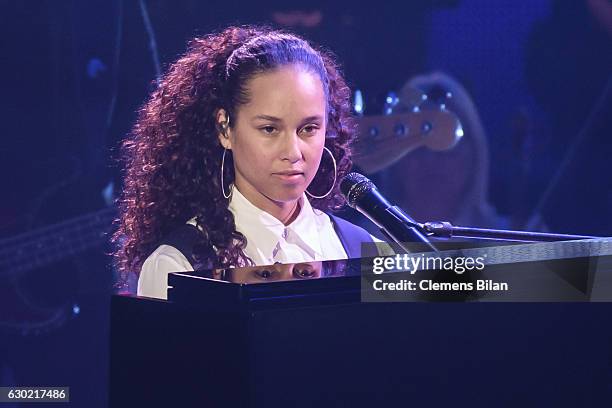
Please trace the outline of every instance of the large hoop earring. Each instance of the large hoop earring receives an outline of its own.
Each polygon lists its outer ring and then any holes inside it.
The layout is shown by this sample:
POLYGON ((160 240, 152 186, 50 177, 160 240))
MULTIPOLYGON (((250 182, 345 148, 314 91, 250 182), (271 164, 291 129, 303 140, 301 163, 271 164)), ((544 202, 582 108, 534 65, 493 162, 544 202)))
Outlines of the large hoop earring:
POLYGON ((337 178, 337 164, 335 159, 331 151, 325 146, 323 147, 329 154, 333 162, 334 170, 334 179, 333 183, 331 187, 325 195, 320 196, 316 196, 305 190, 306 194, 310 196, 311 198, 320 199, 327 197, 333 190, 335 186, 337 178))
POLYGON ((231 191, 227 194, 226 194, 224 186, 224 168, 225 156, 228 149, 224 148, 221 164, 221 177, 220 175, 221 181, 221 188, 224 198, 229 199, 231 195, 231 191))

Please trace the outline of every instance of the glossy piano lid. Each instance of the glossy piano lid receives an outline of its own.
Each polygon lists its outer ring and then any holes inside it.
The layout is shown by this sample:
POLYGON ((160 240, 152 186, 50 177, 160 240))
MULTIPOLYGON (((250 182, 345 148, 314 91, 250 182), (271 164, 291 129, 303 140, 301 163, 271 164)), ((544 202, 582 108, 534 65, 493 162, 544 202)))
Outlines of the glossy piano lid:
POLYGON ((211 279, 241 284, 251 284, 266 283, 286 281, 322 279, 332 278, 346 276, 354 276, 359 275, 361 259, 345 259, 341 260, 317 261, 268 265, 195 271, 189 274, 211 279))
POLYGON ((256 310, 280 307, 309 306, 344 303, 358 303, 360 299, 360 276, 362 258, 331 261, 321 261, 251 267, 204 270, 168 274, 168 301, 217 311, 256 310))
MULTIPOLYGON (((612 237, 603 239, 524 244, 516 242, 509 246, 487 245, 482 247, 452 243, 453 250, 445 249, 439 252, 400 254, 389 258, 399 258, 400 266, 388 266, 385 258, 383 271, 373 270, 374 261, 381 261, 383 257, 322 261, 172 273, 168 277, 168 301, 224 310, 236 309, 261 310, 271 307, 313 306, 340 303, 410 301, 612 301, 612 237), (423 266, 410 270, 406 269, 403 257, 427 259, 426 254, 451 266, 423 266), (457 284, 459 289, 436 288, 432 283, 457 284), (402 285, 385 290, 379 289, 382 282, 402 285), (499 289, 480 285, 480 283, 499 283, 499 289), (411 281, 414 287, 404 290, 405 281, 411 281), (473 258, 469 269, 466 258, 473 258)), ((379 269, 383 263, 376 262, 379 269)))

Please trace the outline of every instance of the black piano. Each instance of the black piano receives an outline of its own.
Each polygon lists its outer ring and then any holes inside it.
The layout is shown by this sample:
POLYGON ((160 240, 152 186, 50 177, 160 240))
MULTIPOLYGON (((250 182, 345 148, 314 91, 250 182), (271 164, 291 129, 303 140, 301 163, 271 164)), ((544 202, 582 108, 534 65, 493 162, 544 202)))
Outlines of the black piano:
POLYGON ((493 261, 484 270, 455 274, 439 270, 371 274, 372 258, 170 274, 167 301, 133 296, 115 296, 112 301, 110 407, 157 406, 180 407, 337 407, 461 406, 482 407, 552 406, 612 406, 612 255, 605 251, 585 253, 571 251, 564 257, 537 255, 537 258, 493 261), (416 290, 382 294, 371 288, 382 277, 391 283, 414 281, 416 290), (490 287, 476 290, 476 281, 510 284, 508 290, 490 287), (450 282, 469 289, 449 291, 426 289, 450 282))

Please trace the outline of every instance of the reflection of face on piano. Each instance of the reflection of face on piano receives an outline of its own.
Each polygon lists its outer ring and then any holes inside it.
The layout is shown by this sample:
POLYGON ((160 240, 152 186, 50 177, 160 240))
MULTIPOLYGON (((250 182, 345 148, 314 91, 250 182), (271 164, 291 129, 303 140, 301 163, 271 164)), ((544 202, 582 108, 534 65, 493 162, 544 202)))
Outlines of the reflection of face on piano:
POLYGON ((307 279, 316 279, 321 277, 322 273, 322 261, 316 261, 314 262, 309 262, 286 264, 278 264, 267 266, 258 266, 229 269, 225 270, 224 277, 221 270, 214 271, 214 278, 226 280, 237 283, 251 283, 307 279))

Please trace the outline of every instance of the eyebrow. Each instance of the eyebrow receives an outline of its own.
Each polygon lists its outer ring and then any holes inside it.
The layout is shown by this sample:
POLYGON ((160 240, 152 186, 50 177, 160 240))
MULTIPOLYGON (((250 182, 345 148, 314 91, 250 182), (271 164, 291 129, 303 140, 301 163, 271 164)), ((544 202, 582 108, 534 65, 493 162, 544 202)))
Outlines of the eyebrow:
POLYGON ((313 115, 315 116, 310 116, 304 119, 303 122, 304 122, 323 121, 323 117, 319 115, 313 115))
MULTIPOLYGON (((267 115, 257 115, 252 119, 255 120, 265 120, 273 122, 278 123, 282 122, 282 119, 273 116, 267 115)), ((323 120, 322 116, 318 115, 313 115, 315 116, 310 116, 302 120, 303 123, 308 122, 317 121, 321 121, 323 120)))
POLYGON ((257 115, 252 119, 255 120, 259 119, 275 122, 281 122, 283 121, 279 118, 273 116, 267 115, 257 115))

